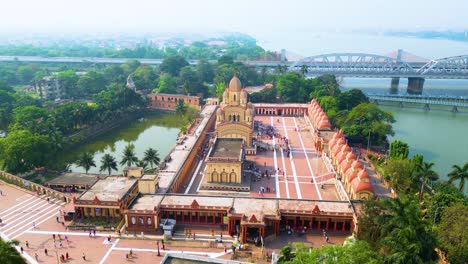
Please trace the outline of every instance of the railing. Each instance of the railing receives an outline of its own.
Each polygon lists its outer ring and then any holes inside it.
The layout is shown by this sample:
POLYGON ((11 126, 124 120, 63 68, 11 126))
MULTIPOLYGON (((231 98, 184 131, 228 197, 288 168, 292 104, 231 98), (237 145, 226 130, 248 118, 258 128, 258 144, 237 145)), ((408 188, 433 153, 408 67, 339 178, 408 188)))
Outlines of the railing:
POLYGON ((435 97, 422 97, 418 98, 416 97, 394 96, 386 96, 380 95, 382 96, 369 95, 369 99, 376 101, 386 101, 406 103, 428 104, 429 105, 438 105, 462 107, 468 107, 468 98, 435 97))
POLYGON ((65 202, 68 203, 72 200, 72 197, 61 192, 55 190, 33 182, 11 174, 4 171, 0 170, 0 180, 4 180, 6 182, 17 186, 22 188, 36 193, 39 195, 45 195, 53 197, 65 202))

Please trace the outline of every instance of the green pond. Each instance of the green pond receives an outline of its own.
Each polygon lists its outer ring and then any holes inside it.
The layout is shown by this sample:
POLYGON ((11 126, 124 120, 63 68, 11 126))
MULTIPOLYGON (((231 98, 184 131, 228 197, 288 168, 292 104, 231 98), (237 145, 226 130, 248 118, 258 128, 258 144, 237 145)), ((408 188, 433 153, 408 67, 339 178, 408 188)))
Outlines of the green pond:
MULTIPOLYGON (((134 144, 136 156, 142 160, 145 151, 149 148, 153 148, 157 150, 161 159, 163 159, 174 145, 179 132, 180 122, 173 114, 149 114, 95 138, 89 142, 68 151, 59 158, 58 162, 66 164, 69 164, 69 169, 74 172, 85 172, 84 168, 76 166, 74 163, 79 155, 85 152, 89 152, 93 153, 96 166, 90 169, 88 173, 100 173, 99 169, 101 165, 100 161, 103 155, 108 153, 115 157, 118 164, 118 171, 113 171, 113 174, 121 174, 122 170, 125 166, 120 165, 123 151, 126 145, 130 143, 134 144)), ((106 171, 101 173, 107 173, 106 171)))

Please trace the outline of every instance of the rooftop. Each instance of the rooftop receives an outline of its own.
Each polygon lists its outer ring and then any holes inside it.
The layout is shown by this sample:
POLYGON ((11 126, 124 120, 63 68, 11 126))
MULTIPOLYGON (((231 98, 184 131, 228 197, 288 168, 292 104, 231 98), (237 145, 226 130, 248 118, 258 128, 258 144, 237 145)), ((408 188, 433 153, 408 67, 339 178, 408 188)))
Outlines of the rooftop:
POLYGON ((91 186, 96 182, 98 181, 98 177, 100 177, 105 178, 106 176, 95 174, 70 173, 63 173, 58 177, 51 180, 47 182, 47 184, 52 185, 68 185, 87 186, 91 186))
POLYGON ((101 201, 110 201, 114 202, 118 200, 123 198, 128 191, 137 183, 137 179, 129 179, 124 177, 118 176, 113 176, 98 181, 88 190, 81 195, 77 200, 92 200, 96 197, 101 201))
POLYGON ((258 221, 263 221, 263 217, 266 215, 271 215, 275 216, 278 215, 277 205, 278 201, 277 199, 261 199, 255 198, 257 199, 247 198, 235 198, 233 207, 234 209, 231 213, 239 213, 243 214, 249 218, 254 214, 258 221))
POLYGON ((285 108, 289 107, 294 108, 298 107, 301 108, 306 108, 310 105, 309 104, 293 103, 280 103, 282 104, 274 103, 254 103, 253 106, 256 107, 278 107, 285 108))
POLYGON ((186 160, 196 142, 206 126, 210 118, 216 110, 217 105, 205 105, 199 116, 202 118, 198 126, 193 134, 189 134, 185 135, 182 143, 178 145, 176 144, 167 156, 171 156, 171 161, 166 162, 166 167, 160 170, 158 175, 159 186, 158 193, 166 193, 169 189, 169 188, 178 172, 186 160))
POLYGON ((137 198, 133 205, 129 208, 132 210, 153 210, 153 208, 159 206, 160 203, 164 197, 165 196, 159 195, 141 195, 141 196, 137 198))
POLYGON ((149 95, 155 95, 168 96, 182 98, 191 98, 198 99, 201 97, 188 95, 180 94, 174 94, 158 93, 152 93, 149 95))
POLYGON ((217 138, 215 143, 209 155, 210 158, 240 158, 242 151, 243 139, 237 138, 217 138))

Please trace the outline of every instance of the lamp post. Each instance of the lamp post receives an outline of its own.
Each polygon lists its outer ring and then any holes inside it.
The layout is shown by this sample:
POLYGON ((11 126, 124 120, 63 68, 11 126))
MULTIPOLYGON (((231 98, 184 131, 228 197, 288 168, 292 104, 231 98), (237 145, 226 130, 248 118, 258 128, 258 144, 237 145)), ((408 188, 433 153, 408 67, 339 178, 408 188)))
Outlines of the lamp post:
POLYGON ((157 241, 157 256, 161 256, 159 246, 159 241, 157 241))

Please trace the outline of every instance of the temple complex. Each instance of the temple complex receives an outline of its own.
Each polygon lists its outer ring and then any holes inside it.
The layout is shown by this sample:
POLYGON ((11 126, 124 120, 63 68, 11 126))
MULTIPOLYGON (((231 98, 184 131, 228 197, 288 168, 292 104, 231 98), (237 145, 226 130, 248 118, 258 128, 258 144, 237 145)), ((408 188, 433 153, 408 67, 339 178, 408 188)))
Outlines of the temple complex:
POLYGON ((235 75, 225 90, 221 104, 205 105, 200 114, 187 130, 187 134, 181 134, 167 156, 162 161, 154 175, 148 175, 140 168, 127 168, 124 172, 125 177, 108 177, 97 181, 84 193, 74 200, 75 218, 114 218, 124 220, 127 231, 157 233, 162 231, 161 224, 170 220, 178 227, 193 226, 218 227, 245 242, 250 241, 254 236, 274 237, 285 231, 328 230, 351 233, 358 228, 358 217, 352 201, 374 198, 374 192, 369 170, 361 161, 358 154, 347 144, 342 131, 334 131, 325 113, 315 99, 309 104, 252 104, 247 101, 247 94, 242 88, 240 80, 235 75))

